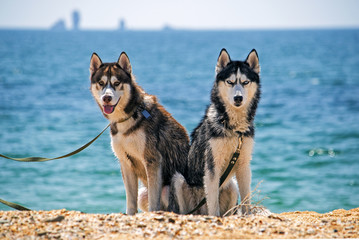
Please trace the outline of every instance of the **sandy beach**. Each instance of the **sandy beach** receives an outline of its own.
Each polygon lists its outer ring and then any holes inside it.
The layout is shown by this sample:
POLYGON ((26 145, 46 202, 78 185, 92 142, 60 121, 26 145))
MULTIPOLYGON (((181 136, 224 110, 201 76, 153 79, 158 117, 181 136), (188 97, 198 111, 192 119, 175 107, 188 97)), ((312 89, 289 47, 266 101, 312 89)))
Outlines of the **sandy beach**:
POLYGON ((249 216, 231 216, 222 218, 209 216, 181 215, 165 212, 140 213, 134 216, 128 216, 122 213, 104 214, 89 214, 76 211, 61 210, 45 211, 0 211, 0 239, 131 239, 142 239, 146 238, 165 239, 173 238, 180 239, 199 239, 272 238, 359 238, 359 208, 348 210, 339 209, 323 214, 308 211, 300 212, 289 212, 278 214, 273 213, 266 216, 253 215, 249 216))

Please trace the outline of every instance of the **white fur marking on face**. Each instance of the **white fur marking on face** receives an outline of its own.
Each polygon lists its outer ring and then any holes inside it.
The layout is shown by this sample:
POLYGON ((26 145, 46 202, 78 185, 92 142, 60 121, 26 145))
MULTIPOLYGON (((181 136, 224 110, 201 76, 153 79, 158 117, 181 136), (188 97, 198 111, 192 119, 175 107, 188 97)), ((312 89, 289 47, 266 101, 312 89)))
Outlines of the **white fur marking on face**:
POLYGON ((235 108, 241 108, 245 105, 247 104, 248 95, 248 91, 247 88, 242 86, 242 83, 248 80, 247 76, 246 75, 241 73, 239 68, 236 74, 232 74, 227 80, 230 80, 235 85, 229 86, 227 84, 227 91, 221 91, 222 95, 223 98, 226 99, 231 106, 235 106, 234 97, 237 96, 241 96, 243 97, 242 104, 235 108))
POLYGON ((241 84, 236 81, 234 85, 228 86, 226 91, 222 91, 221 90, 223 99, 226 99, 228 103, 232 106, 235 104, 234 99, 235 96, 242 96, 243 98, 242 104, 241 107, 246 102, 247 98, 246 90, 245 90, 241 84))
POLYGON ((111 96, 112 98, 112 99, 110 103, 107 104, 111 105, 115 105, 119 100, 124 93, 123 90, 117 90, 115 89, 110 85, 112 84, 113 85, 117 80, 117 78, 113 76, 112 76, 110 80, 112 82, 108 82, 108 78, 105 76, 104 75, 101 79, 105 84, 105 88, 99 90, 100 100, 102 105, 106 105, 105 104, 103 101, 103 97, 106 96, 111 96))
POLYGON ((248 93, 246 88, 242 86, 243 82, 248 80, 248 79, 245 74, 242 74, 238 68, 237 73, 235 73, 230 75, 226 80, 226 84, 222 85, 220 82, 219 86, 218 86, 223 99, 227 100, 227 104, 228 104, 236 109, 243 108, 244 105, 246 105, 248 97, 248 93), (243 97, 242 104, 239 106, 235 106, 234 97, 237 96, 241 96, 243 97), (232 82, 232 84, 227 84, 227 80, 232 82))

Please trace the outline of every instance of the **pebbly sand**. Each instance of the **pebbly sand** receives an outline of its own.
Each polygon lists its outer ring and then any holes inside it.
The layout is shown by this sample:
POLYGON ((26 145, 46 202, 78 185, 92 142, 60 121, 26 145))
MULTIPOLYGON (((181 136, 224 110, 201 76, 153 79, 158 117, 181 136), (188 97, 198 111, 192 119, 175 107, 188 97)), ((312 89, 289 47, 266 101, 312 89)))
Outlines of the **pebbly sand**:
POLYGON ((349 210, 336 210, 323 214, 308 211, 300 212, 290 212, 278 214, 270 213, 266 216, 254 215, 242 217, 237 215, 222 218, 207 216, 181 215, 165 212, 141 213, 134 216, 129 216, 120 213, 112 214, 88 214, 75 211, 60 210, 46 211, 0 211, 0 239, 143 239, 147 238, 164 239, 174 238, 179 239, 186 239, 263 238, 359 238, 359 208, 349 210))

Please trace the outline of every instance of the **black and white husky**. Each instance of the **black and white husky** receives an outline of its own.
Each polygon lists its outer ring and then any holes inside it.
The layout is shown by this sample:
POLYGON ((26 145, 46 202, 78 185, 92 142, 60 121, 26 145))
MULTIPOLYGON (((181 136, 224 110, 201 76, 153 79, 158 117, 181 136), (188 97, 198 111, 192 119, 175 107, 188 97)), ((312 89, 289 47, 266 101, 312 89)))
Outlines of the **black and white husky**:
POLYGON ((169 185, 175 172, 184 172, 189 148, 189 139, 185 129, 158 103, 155 96, 146 94, 137 84, 132 73, 132 68, 128 56, 123 52, 116 63, 103 63, 95 52, 91 57, 90 68, 91 92, 104 115, 111 123, 111 142, 112 148, 120 163, 122 175, 126 191, 126 213, 131 215, 137 212, 139 203, 141 211, 147 211, 167 210, 169 185), (138 198, 138 179, 145 185, 141 190, 138 198))
POLYGON ((172 185, 170 197, 170 210, 181 213, 188 213, 205 197, 208 202, 194 214, 206 214, 220 216, 238 203, 238 187, 243 206, 241 211, 248 212, 251 178, 250 162, 254 140, 254 118, 260 95, 260 67, 257 53, 253 48, 245 61, 232 61, 227 51, 223 48, 218 58, 216 69, 216 77, 211 94, 211 103, 207 109, 205 115, 200 123, 191 135, 191 145, 187 162, 188 166, 185 174, 176 173, 172 180, 172 185), (243 140, 238 160, 223 185, 219 187, 220 179, 238 145, 241 135, 243 140), (237 180, 237 185, 233 178, 234 174, 237 180))

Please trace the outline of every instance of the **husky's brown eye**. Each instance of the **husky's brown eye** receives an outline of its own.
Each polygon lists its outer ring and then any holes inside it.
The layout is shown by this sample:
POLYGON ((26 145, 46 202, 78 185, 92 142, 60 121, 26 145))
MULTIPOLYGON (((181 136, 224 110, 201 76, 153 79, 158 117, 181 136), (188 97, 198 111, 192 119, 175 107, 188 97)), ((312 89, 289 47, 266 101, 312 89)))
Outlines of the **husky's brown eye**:
POLYGON ((101 86, 104 86, 105 84, 102 80, 97 83, 101 86))
POLYGON ((248 85, 250 82, 247 80, 242 83, 244 85, 248 85))
POLYGON ((120 82, 115 82, 114 85, 116 87, 120 85, 120 82))

